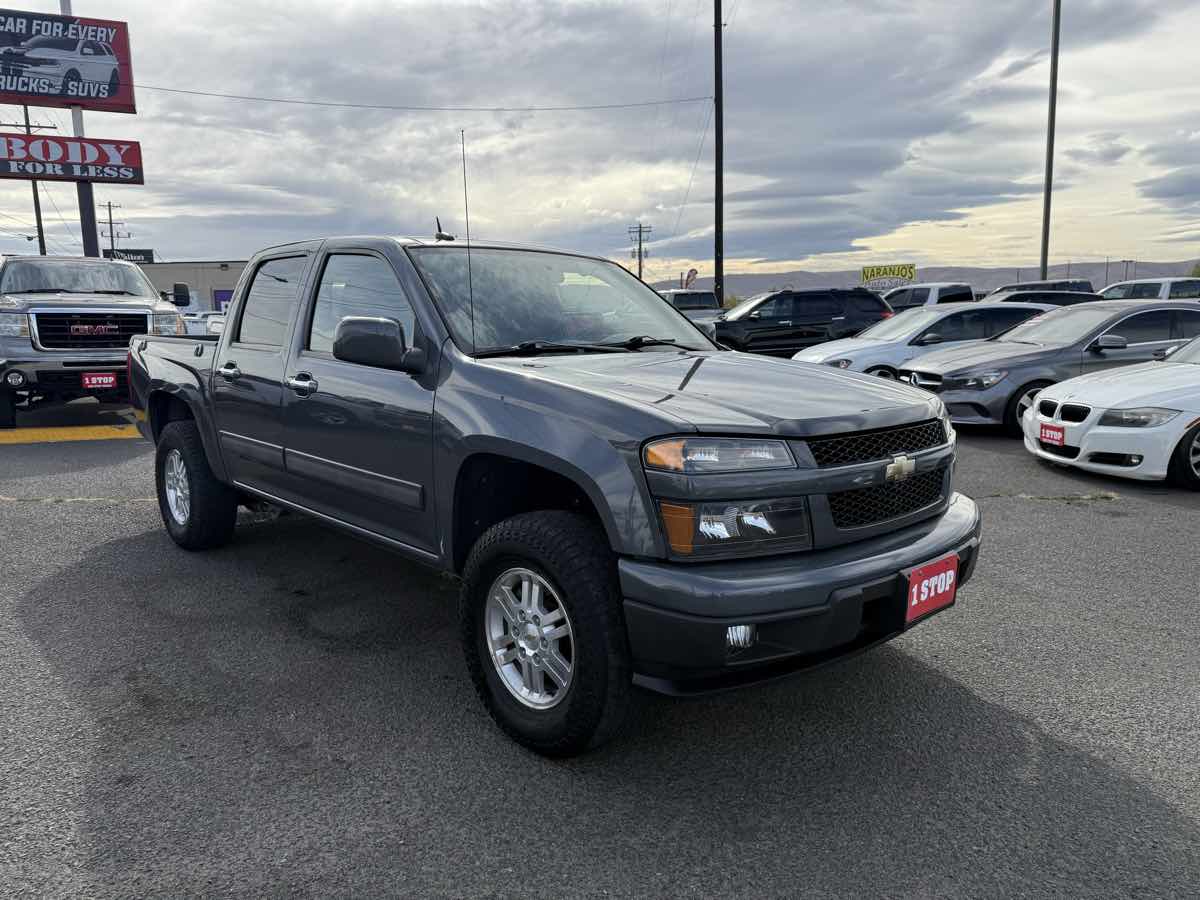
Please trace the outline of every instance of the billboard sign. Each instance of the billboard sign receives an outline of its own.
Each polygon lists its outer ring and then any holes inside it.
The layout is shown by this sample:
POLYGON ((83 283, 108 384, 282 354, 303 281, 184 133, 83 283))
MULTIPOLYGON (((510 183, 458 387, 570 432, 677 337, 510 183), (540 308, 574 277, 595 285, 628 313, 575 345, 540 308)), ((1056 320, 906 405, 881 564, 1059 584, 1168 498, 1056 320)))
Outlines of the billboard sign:
POLYGON ((875 291, 887 290, 917 281, 916 280, 916 264, 896 264, 892 265, 862 266, 861 280, 862 286, 875 291))
POLYGON ((148 249, 118 248, 117 249, 104 248, 102 252, 104 258, 122 260, 140 264, 150 264, 154 263, 154 249, 148 249))
POLYGON ((21 133, 0 133, 0 178, 77 181, 123 184, 144 184, 140 146, 138 142, 85 137, 34 136, 21 133))
POLYGON ((124 22, 0 9, 0 103, 63 107, 78 106, 87 110, 124 113, 136 113, 128 31, 124 22))

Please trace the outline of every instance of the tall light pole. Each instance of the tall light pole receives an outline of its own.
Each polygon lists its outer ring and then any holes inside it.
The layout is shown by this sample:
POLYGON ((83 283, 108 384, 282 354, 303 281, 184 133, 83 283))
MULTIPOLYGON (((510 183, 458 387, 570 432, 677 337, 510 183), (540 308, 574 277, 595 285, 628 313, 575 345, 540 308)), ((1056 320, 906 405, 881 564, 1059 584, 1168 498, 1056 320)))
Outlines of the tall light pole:
POLYGON ((713 289, 719 306, 724 308, 723 261, 723 114, 722 5, 721 0, 714 0, 714 82, 715 158, 715 203, 714 274, 713 289))
POLYGON ((1044 199, 1041 246, 1041 280, 1048 279, 1048 260, 1054 152, 1059 54, 1061 13, 1061 0, 1053 0, 1053 13, 1049 102, 1045 172, 1044 199))

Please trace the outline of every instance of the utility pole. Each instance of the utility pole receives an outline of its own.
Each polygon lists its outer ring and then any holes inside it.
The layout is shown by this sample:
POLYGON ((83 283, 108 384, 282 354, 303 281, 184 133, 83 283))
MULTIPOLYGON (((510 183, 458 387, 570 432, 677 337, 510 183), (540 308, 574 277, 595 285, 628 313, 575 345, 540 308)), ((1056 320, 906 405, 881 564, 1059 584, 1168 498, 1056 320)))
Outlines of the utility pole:
POLYGON ((637 261, 637 277, 642 280, 643 274, 643 262, 645 257, 649 255, 649 251, 644 248, 644 240, 653 230, 651 226, 644 225, 640 222, 635 225, 628 227, 627 232, 631 240, 636 241, 636 249, 630 253, 637 261))
POLYGON ((110 239, 110 250, 115 254, 117 238, 122 237, 126 238, 131 236, 130 232, 119 233, 115 230, 115 226, 123 225, 125 222, 114 222, 113 217, 113 208, 121 208, 120 204, 115 204, 110 201, 102 205, 107 208, 107 212, 108 232, 106 236, 110 239))
POLYGON ((1041 280, 1047 279, 1052 187, 1058 76, 1061 15, 1061 0, 1053 0, 1050 84, 1045 173, 1044 196, 1041 248, 1041 280))
MULTIPOLYGON (((96 257, 100 255, 95 213, 93 185, 87 181, 76 181, 83 251, 84 257, 96 257)), ((85 137, 83 122, 82 108, 78 106, 70 106, 74 137, 85 137)), ((72 15, 71 0, 60 0, 60 12, 67 16, 72 15)))
MULTIPOLYGON (((46 253, 45 237, 41 211, 39 188, 39 183, 36 179, 31 181, 39 254, 45 257, 46 253)), ((26 134, 31 135, 35 129, 40 130, 55 130, 57 126, 49 125, 32 126, 30 122, 28 106, 22 105, 24 122, 12 123, 0 122, 0 126, 7 127, 23 127, 26 134)))
POLYGON ((714 274, 713 289, 719 307, 724 308, 723 260, 723 69, 722 46, 723 29, 721 0, 714 0, 714 90, 715 160, 715 199, 714 274))

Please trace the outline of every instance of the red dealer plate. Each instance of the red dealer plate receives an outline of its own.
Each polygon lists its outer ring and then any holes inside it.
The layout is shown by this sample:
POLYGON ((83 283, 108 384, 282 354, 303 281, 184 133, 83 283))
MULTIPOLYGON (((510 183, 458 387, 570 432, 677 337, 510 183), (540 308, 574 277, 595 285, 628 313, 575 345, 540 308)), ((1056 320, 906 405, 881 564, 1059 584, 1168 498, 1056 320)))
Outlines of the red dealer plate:
POLYGON ((943 558, 914 569, 909 573, 905 624, 910 624, 953 603, 956 595, 958 567, 959 562, 958 555, 954 553, 943 558))
POLYGON ((1042 442, 1056 446, 1064 446, 1065 442, 1065 435, 1064 428, 1060 426, 1040 424, 1040 439, 1042 442))
POLYGON ((117 387, 117 377, 116 373, 109 372, 103 373, 85 373, 81 375, 83 389, 96 390, 113 389, 117 387))

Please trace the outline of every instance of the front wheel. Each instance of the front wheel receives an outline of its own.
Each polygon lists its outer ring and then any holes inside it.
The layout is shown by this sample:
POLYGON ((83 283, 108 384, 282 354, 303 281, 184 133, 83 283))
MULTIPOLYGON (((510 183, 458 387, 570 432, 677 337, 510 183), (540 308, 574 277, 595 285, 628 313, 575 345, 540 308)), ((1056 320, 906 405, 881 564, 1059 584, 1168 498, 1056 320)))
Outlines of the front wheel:
POLYGON ((1033 406, 1038 393, 1053 383, 1049 381, 1037 381, 1022 386, 1011 396, 1006 407, 1004 422, 1005 427, 1010 434, 1017 436, 1023 436, 1021 420, 1025 412, 1033 406))
POLYGON ((470 674, 480 698, 496 723, 512 738, 533 751, 550 756, 570 756, 598 746, 615 735, 624 718, 631 686, 631 665, 621 610, 615 563, 603 530, 587 517, 563 511, 543 511, 517 515, 490 528, 476 543, 465 566, 460 604, 460 635, 470 674))
POLYGON ((156 483, 159 508, 166 530, 177 545, 188 550, 213 549, 231 540, 236 522, 238 499, 236 492, 216 479, 208 463, 198 428, 194 421, 175 421, 163 427, 156 449, 156 483))
POLYGON ((1177 446, 1172 458, 1171 469, 1171 474, 1175 483, 1192 490, 1200 490, 1200 423, 1187 431, 1177 446))

